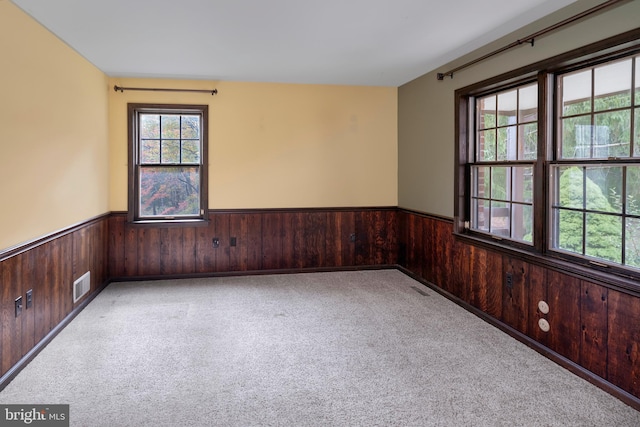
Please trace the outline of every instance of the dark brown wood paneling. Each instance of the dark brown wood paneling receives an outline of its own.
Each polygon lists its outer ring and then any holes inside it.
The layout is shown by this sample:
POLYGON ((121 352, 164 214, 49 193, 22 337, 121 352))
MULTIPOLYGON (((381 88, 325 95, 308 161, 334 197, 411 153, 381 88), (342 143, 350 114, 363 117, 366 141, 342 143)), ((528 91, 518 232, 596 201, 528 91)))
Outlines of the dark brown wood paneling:
POLYGON ((197 252, 196 227, 184 227, 182 235, 182 251, 183 255, 180 273, 183 274, 192 274, 196 271, 197 257, 197 252))
POLYGON ((34 290, 34 272, 37 268, 35 260, 34 250, 30 250, 18 255, 21 259, 21 270, 19 280, 22 288, 22 292, 25 303, 24 307, 22 323, 22 355, 26 354, 36 345, 35 336, 35 312, 40 308, 37 294, 34 290), (26 292, 32 290, 32 308, 26 308, 26 292))
POLYGON ((581 292, 582 296, 581 305, 582 338, 580 350, 580 365, 599 376, 605 379, 607 378, 607 347, 608 325, 608 289, 603 287, 583 280, 581 283, 581 292))
POLYGON ((214 254, 216 272, 226 272, 231 271, 231 252, 237 253, 239 244, 243 243, 239 239, 237 235, 231 235, 230 222, 230 214, 215 214, 212 223, 215 226, 208 236, 207 246, 208 244, 208 250, 214 254), (217 248, 213 248, 213 239, 218 238, 221 245, 217 248), (232 237, 236 239, 236 245, 232 247, 231 242, 232 237))
POLYGON ((547 270, 542 267, 533 265, 529 265, 528 290, 528 308, 529 312, 528 329, 527 335, 544 345, 548 345, 548 333, 541 330, 538 323, 541 318, 547 319, 547 315, 540 312, 538 305, 541 300, 548 303, 547 282, 547 270))
POLYGON ((139 265, 140 261, 138 258, 138 248, 139 244, 138 240, 138 236, 140 228, 125 222, 124 235, 124 276, 133 277, 139 275, 139 265))
POLYGON ((262 270, 262 213, 257 214, 251 214, 246 216, 247 224, 247 270, 253 271, 262 270))
POLYGON ((529 308, 528 307, 529 297, 528 293, 529 269, 529 265, 523 261, 512 258, 513 257, 503 256, 503 277, 505 284, 503 288, 502 303, 502 321, 517 330, 525 334, 527 333, 529 308), (510 277, 511 284, 507 283, 507 277, 510 277))
POLYGON ((580 303, 581 299, 580 282, 577 278, 563 274, 550 269, 547 273, 548 288, 547 288, 550 311, 547 317, 550 325, 550 330, 548 334, 548 345, 551 349, 573 361, 579 364, 579 358, 581 335, 580 303))
POLYGON ((262 218, 262 230, 263 234, 262 243, 262 267, 267 270, 284 268, 283 255, 283 214, 279 212, 275 213, 265 213, 262 218))
POLYGON ((109 235, 108 252, 108 277, 122 277, 126 275, 125 264, 125 255, 126 251, 125 244, 125 221, 126 217, 121 214, 113 215, 109 218, 109 224, 108 231, 109 235))
POLYGON ((137 236, 137 254, 136 259, 139 260, 138 273, 143 276, 154 275, 158 275, 162 274, 161 255, 161 244, 160 229, 155 227, 143 227, 135 229, 137 236))
POLYGON ((229 220, 230 237, 236 237, 237 246, 230 248, 230 260, 229 267, 231 271, 246 271, 248 268, 248 239, 247 220, 245 214, 231 214, 229 220))
POLYGON ((502 258, 499 254, 476 247, 470 247, 470 292, 468 302, 475 307, 492 316, 498 319, 502 318, 502 290, 503 286, 502 277, 502 258))
POLYGON ((438 258, 439 262, 444 262, 446 267, 442 266, 437 270, 438 274, 442 274, 444 268, 447 268, 446 276, 440 279, 440 286, 447 291, 466 302, 470 302, 472 295, 471 285, 472 281, 471 273, 471 247, 457 242, 452 242, 451 247, 450 256, 446 257, 448 244, 441 240, 441 248, 442 254, 438 258))
POLYGON ((394 265, 398 263, 398 244, 399 240, 398 229, 398 218, 399 214, 394 210, 384 210, 385 220, 384 228, 380 231, 381 235, 382 243, 384 250, 384 259, 383 264, 394 265))
POLYGON ((422 217, 415 215, 411 215, 408 220, 408 233, 409 233, 407 246, 408 250, 407 257, 407 267, 410 271, 419 276, 424 277, 423 272, 422 260, 424 257, 424 246, 423 231, 424 221, 422 217))
POLYGON ((339 211, 337 212, 326 212, 326 218, 327 224, 326 228, 325 239, 326 267, 332 267, 349 266, 354 265, 355 251, 355 244, 351 241, 350 236, 355 233, 354 213, 346 211, 339 211))
MULTIPOLYGON (((161 275, 172 275, 184 273, 183 264, 185 255, 184 246, 184 239, 183 235, 184 231, 184 227, 169 227, 160 229, 160 255, 161 275)), ((139 260, 139 264, 143 264, 146 260, 139 260)))
POLYGON ((18 317, 15 316, 15 299, 22 296, 21 276, 22 274, 22 258, 19 256, 14 256, 4 261, 0 270, 0 294, 2 298, 1 310, 2 336, 2 345, 0 348, 1 358, 1 367, 3 373, 12 367, 22 356, 22 317, 24 314, 25 303, 23 295, 23 313, 18 317))
POLYGON ((443 288, 445 287, 444 283, 449 283, 453 275, 453 231, 452 226, 450 223, 443 221, 438 221, 434 228, 434 243, 432 247, 435 251, 436 255, 434 259, 435 266, 434 267, 435 277, 438 279, 434 283, 443 288))
POLYGON ((209 222, 207 227, 194 227, 195 237, 195 253, 194 272, 198 274, 210 273, 215 271, 215 253, 213 247, 212 240, 214 236, 213 231, 215 228, 215 220, 213 215, 210 215, 209 222))
POLYGON ((422 277, 426 280, 432 283, 437 279, 435 268, 436 261, 435 232, 435 221, 430 218, 423 218, 422 221, 423 226, 422 239, 422 247, 423 251, 421 256, 422 262, 422 277))
POLYGON ((608 347, 608 380, 635 396, 640 396, 640 299, 614 290, 608 290, 608 335, 607 339, 608 347))
POLYGON ((326 252, 326 226, 327 218, 325 212, 309 212, 304 214, 303 219, 304 240, 305 244, 304 258, 301 264, 307 268, 317 268, 325 266, 326 252))

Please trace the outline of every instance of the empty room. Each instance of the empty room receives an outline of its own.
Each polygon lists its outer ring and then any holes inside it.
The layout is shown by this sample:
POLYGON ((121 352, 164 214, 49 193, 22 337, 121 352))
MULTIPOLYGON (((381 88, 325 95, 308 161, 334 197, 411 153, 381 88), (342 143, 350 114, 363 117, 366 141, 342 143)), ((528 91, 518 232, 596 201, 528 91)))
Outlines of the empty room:
POLYGON ((640 0, 501 0, 438 2, 420 0, 230 1, 162 1, 0 0, 0 425, 145 426, 387 426, 640 426, 640 0))

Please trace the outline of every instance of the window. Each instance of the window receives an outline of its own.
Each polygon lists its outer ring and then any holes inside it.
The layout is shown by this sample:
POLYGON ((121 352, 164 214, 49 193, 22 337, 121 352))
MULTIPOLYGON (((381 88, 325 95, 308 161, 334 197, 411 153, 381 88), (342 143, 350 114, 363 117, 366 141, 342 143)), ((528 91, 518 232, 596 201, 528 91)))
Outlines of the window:
POLYGON ((129 104, 129 219, 134 222, 177 221, 191 221, 204 219, 207 208, 207 172, 206 167, 208 110, 208 106, 129 104))
POLYGON ((547 263, 569 262, 625 277, 640 278, 640 30, 624 34, 456 91, 457 160, 455 222, 455 232, 459 236, 543 259, 547 263))
POLYGON ((640 57, 636 56, 585 68, 556 76, 557 87, 556 160, 550 167, 551 194, 551 249, 571 253, 607 263, 612 263, 640 269, 640 57))
POLYGON ((533 163, 537 157, 537 84, 533 83, 475 98, 474 133, 475 140, 470 154, 471 182, 472 189, 471 200, 471 229, 501 238, 503 237, 531 244, 533 227, 533 163))

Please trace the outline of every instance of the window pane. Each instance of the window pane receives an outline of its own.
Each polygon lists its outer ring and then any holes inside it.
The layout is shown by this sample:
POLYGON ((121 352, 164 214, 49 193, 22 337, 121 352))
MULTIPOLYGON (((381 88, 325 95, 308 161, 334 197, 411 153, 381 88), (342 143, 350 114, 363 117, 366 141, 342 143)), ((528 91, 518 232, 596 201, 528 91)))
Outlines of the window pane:
POLYGON ((533 123, 531 124, 521 125, 519 129, 519 137, 521 142, 519 145, 519 152, 518 159, 523 160, 535 160, 537 157, 537 141, 538 135, 537 128, 537 124, 533 123))
MULTIPOLYGON (((635 110, 634 125, 635 129, 634 134, 634 154, 633 152, 634 157, 640 157, 640 108, 636 108, 635 110)), ((638 101, 640 104, 640 99, 638 101)))
POLYGON ((638 106, 640 105, 640 57, 636 57, 635 62, 635 105, 638 106))
POLYGON ((583 174, 582 169, 575 167, 560 167, 558 170, 560 184, 559 187, 558 204, 563 207, 572 208, 583 209, 583 174))
POLYGON ((591 158, 591 149, 592 129, 590 116, 581 116, 562 120, 562 126, 561 157, 566 159, 573 158, 591 158))
POLYGON ((483 131, 478 132, 478 140, 477 153, 478 161, 496 161, 496 129, 491 130, 483 131))
POLYGON ((182 163, 200 163, 200 147, 199 140, 186 140, 182 142, 182 163))
POLYGON ((527 86, 519 89, 519 123, 532 122, 537 120, 538 89, 537 84, 527 86))
POLYGON ((161 118, 161 129, 162 139, 180 139, 180 116, 176 115, 163 115, 161 118))
POLYGON ((510 168, 506 167, 494 167, 490 169, 492 173, 491 180, 491 198, 494 199, 506 200, 510 200, 510 168))
POLYGON ((160 116, 156 115, 140 114, 140 138, 145 139, 160 139, 160 116))
POLYGON ((513 167, 513 178, 512 201, 531 203, 533 199, 533 169, 530 167, 513 167))
POLYGON ((161 150, 162 157, 161 158, 161 163, 180 163, 180 140, 163 140, 161 150))
POLYGON ((199 172, 199 167, 140 167, 140 214, 145 217, 158 216, 199 215, 200 211, 199 189, 200 185, 199 172))
POLYGON ((626 60, 595 68, 594 107, 595 111, 600 111, 618 108, 629 107, 631 104, 631 60, 626 60))
POLYGON ((478 114, 478 120, 477 129, 483 129, 492 128, 496 127, 496 96, 492 95, 481 99, 477 102, 478 114))
POLYGON ((563 116, 567 116, 572 115, 586 113, 591 111, 591 70, 588 70, 580 72, 566 75, 561 78, 562 88, 563 116))
POLYGON ((474 200, 472 228, 481 231, 488 232, 489 230, 488 217, 489 219, 489 202, 485 200, 478 200, 474 200))
POLYGON ((516 115, 517 109, 517 93, 516 89, 511 91, 498 94, 498 102, 497 106, 498 112, 498 126, 503 126, 515 124, 517 121, 516 115))
POLYGON ((533 233, 533 211, 532 206, 528 205, 512 204, 512 238, 521 241, 532 243, 533 233))
POLYGON ((182 133, 181 137, 184 139, 199 139, 200 135, 200 116, 188 116, 184 115, 186 116, 182 116, 182 124, 181 122, 182 133))
POLYGON ((622 213, 622 205, 621 201, 622 191, 622 167, 590 167, 586 169, 586 208, 590 210, 594 210, 606 212, 611 212, 622 213))
POLYGON ((509 127, 503 128, 498 128, 497 155, 497 161, 508 160, 517 160, 517 126, 510 126, 509 127))
POLYGON ((626 218, 625 253, 625 264, 635 267, 640 268, 640 219, 630 218, 626 218))
POLYGON ((474 197, 485 198, 490 198, 490 175, 491 167, 474 167, 472 170, 474 182, 474 197))
POLYGON ((629 157, 630 153, 630 133, 631 129, 630 110, 623 110, 619 111, 596 114, 594 117, 595 122, 594 143, 594 150, 593 157, 599 158, 614 157, 629 157))
POLYGON ((155 163, 160 163, 160 140, 142 140, 140 148, 140 162, 144 164, 155 163))
POLYGON ((615 262, 621 264, 622 218, 617 216, 591 213, 586 213, 586 236, 585 255, 615 262))
POLYGON ((558 211, 557 222, 557 242, 558 248, 564 250, 580 254, 582 254, 583 238, 583 212, 578 212, 559 209, 558 211))
POLYGON ((626 213, 630 215, 640 215, 640 166, 627 166, 626 171, 626 195, 627 193, 626 202, 626 213))
POLYGON ((499 202, 491 201, 491 223, 490 232, 497 235, 506 237, 510 237, 510 211, 507 203, 499 202))

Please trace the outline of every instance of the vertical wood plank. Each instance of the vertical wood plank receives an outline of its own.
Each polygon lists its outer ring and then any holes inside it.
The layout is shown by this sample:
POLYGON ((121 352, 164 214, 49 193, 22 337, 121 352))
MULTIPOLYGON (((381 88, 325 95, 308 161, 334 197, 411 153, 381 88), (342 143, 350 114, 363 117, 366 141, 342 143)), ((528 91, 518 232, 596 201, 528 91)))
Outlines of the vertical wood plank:
POLYGON ((529 299, 527 282, 529 278, 529 265, 525 262, 505 255, 503 258, 503 271, 502 278, 505 282, 503 287, 502 302, 502 321, 517 330, 526 335, 528 326, 528 315, 529 311, 528 306, 529 299), (511 284, 506 283, 506 278, 509 274, 511 278, 511 284))
POLYGON ((398 264, 398 244, 399 240, 398 229, 398 213, 394 210, 387 210, 385 213, 385 235, 383 236, 383 240, 385 251, 385 257, 384 264, 391 265, 398 264))
POLYGON ((183 243, 184 245, 183 231, 183 227, 173 227, 169 228, 160 228, 160 258, 161 274, 165 275, 178 274, 183 273, 183 243))
POLYGON ((325 266, 326 248, 326 214, 323 212, 309 212, 304 214, 303 218, 304 224, 304 236, 305 246, 303 266, 306 268, 317 268, 325 266))
POLYGON ((527 333, 530 337, 548 347, 548 333, 541 330, 538 321, 543 318, 546 319, 547 315, 540 312, 538 305, 541 300, 548 303, 547 280, 547 270, 542 267, 534 265, 529 265, 528 289, 529 287, 528 303, 529 311, 527 333))
MULTIPOLYGON (((0 349, 1 357, 1 369, 2 373, 8 371, 22 356, 22 316, 15 318, 15 299, 22 295, 22 287, 20 283, 22 272, 22 260, 19 256, 14 256, 1 263, 0 271, 1 275, 0 282, 1 306, 2 310, 0 319, 2 323, 2 345, 0 349)), ((24 296, 23 298, 23 311, 24 309, 24 296)))
POLYGON ((450 240, 446 234, 439 233, 439 237, 443 240, 438 240, 440 250, 443 253, 438 255, 439 262, 442 262, 438 270, 442 288, 466 302, 470 303, 471 299, 471 285, 472 281, 471 260, 471 246, 455 241, 450 240))
POLYGON ((608 335, 607 339, 608 347, 608 357, 607 376, 609 381, 635 396, 640 396, 640 298, 625 294, 619 291, 609 290, 608 295, 608 335))
POLYGON ((253 271, 262 270, 262 213, 251 213, 246 216, 247 222, 247 270, 253 271))
POLYGON ((608 290, 601 286, 582 280, 581 283, 581 289, 582 299, 581 303, 582 339, 580 349, 580 364, 587 369, 605 379, 607 378, 607 350, 608 324, 608 309, 607 305, 608 295, 608 290))
POLYGON ((231 271, 246 271, 248 263, 248 239, 247 220, 245 214, 234 214, 230 214, 229 222, 230 236, 236 237, 237 246, 230 248, 230 264, 229 266, 231 271))
POLYGON ((230 214, 216 214, 213 229, 210 229, 207 242, 207 250, 213 253, 215 264, 215 272, 226 272, 231 271, 230 260, 231 250, 237 251, 239 241, 238 243, 239 238, 235 235, 231 236, 230 223, 230 214), (220 242, 220 247, 216 248, 213 248, 213 238, 217 237, 220 242), (231 237, 236 238, 236 246, 231 247, 231 237))
POLYGON ((137 229, 137 245, 138 249, 136 259, 139 259, 138 274, 142 276, 149 275, 158 275, 162 274, 161 255, 161 238, 160 229, 156 227, 146 227, 137 229))
POLYGON ((420 237, 423 236, 423 228, 424 222, 421 217, 411 214, 408 223, 408 252, 407 257, 408 269, 413 273, 421 277, 423 276, 422 266, 421 261, 424 257, 423 246, 423 239, 420 237))
POLYGON ((581 302, 580 281, 574 277, 563 274, 550 269, 547 273, 548 287, 548 300, 550 311, 547 317, 550 325, 550 330, 548 334, 548 346, 553 350, 579 364, 579 358, 581 337, 580 300, 581 302))
POLYGON ((422 254, 421 258, 422 262, 421 275, 424 279, 431 283, 433 283, 435 279, 435 270, 434 268, 437 248, 434 237, 434 220, 424 217, 421 222, 422 224, 422 254))
POLYGON ((282 213, 267 213, 263 215, 262 231, 262 265, 264 269, 270 270, 283 268, 282 255, 283 252, 282 247, 282 213))
POLYGON ((35 256, 33 249, 18 255, 21 259, 21 272, 19 279, 25 300, 22 324, 22 332, 21 336, 22 342, 22 355, 28 353, 35 345, 35 313, 39 308, 38 296, 35 290, 33 273, 36 269, 35 256), (26 309, 26 291, 32 290, 32 308, 26 309))
POLYGON ((140 229, 125 223, 124 236, 124 276, 129 277, 133 277, 139 275, 138 268, 139 265, 138 260, 138 233, 140 229))
POLYGON ((125 264, 124 260, 125 254, 125 242, 124 235, 125 219, 124 215, 112 215, 109 219, 108 232, 109 236, 108 251, 108 276, 112 278, 122 277, 125 276, 125 264))
POLYGON ((182 231, 182 251, 183 255, 181 273, 186 274, 194 274, 196 271, 197 256, 196 227, 185 227, 182 231))

